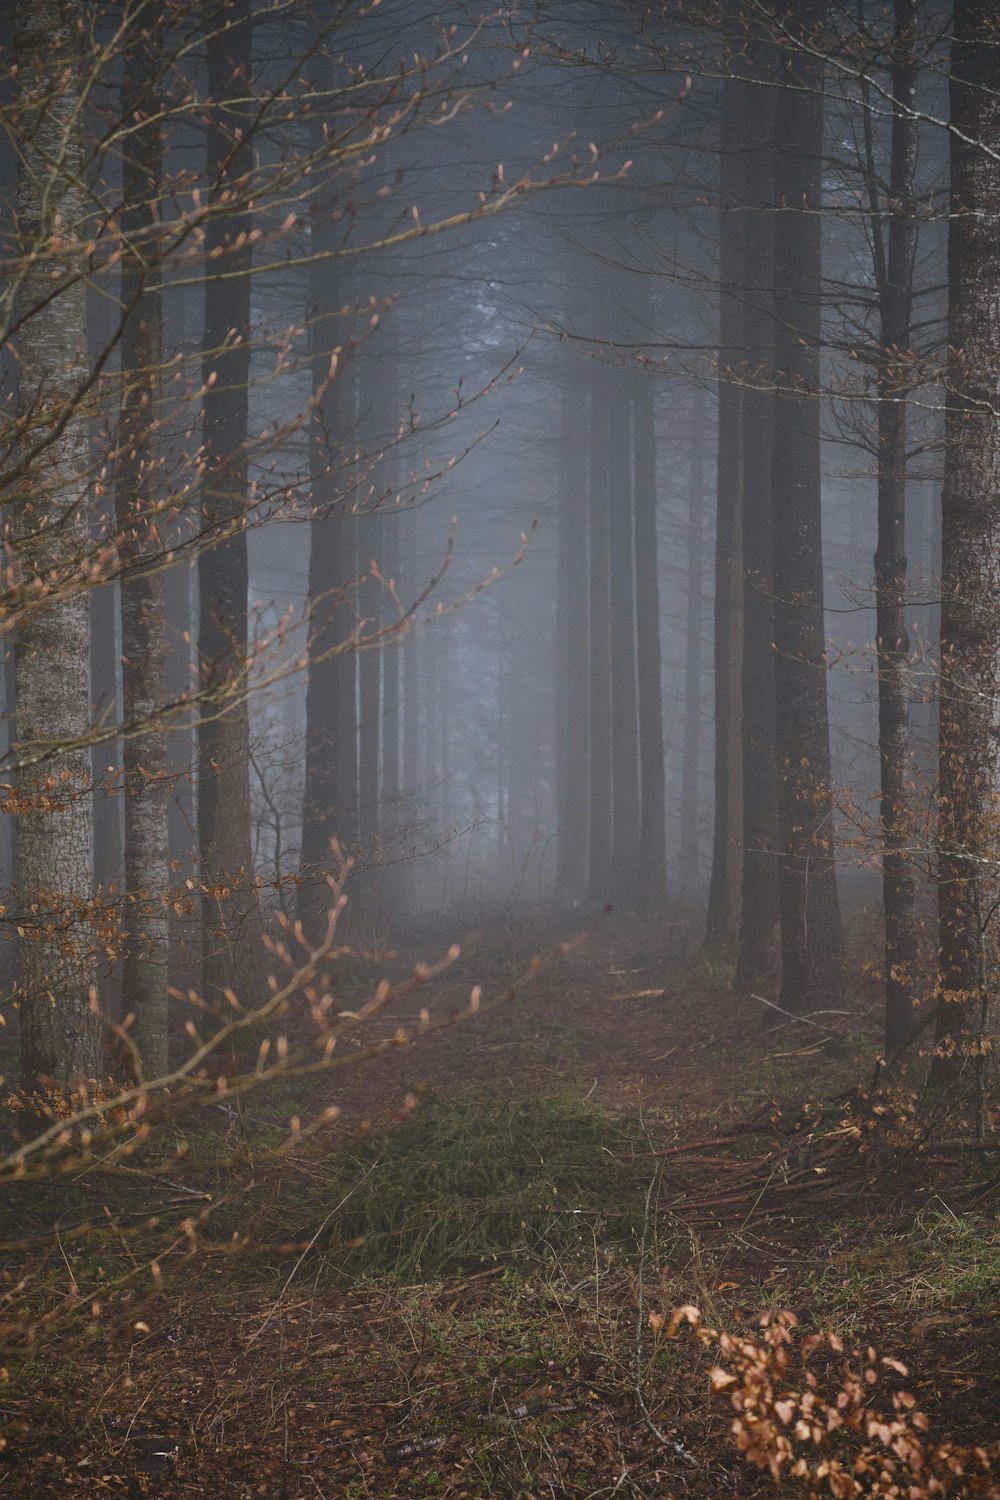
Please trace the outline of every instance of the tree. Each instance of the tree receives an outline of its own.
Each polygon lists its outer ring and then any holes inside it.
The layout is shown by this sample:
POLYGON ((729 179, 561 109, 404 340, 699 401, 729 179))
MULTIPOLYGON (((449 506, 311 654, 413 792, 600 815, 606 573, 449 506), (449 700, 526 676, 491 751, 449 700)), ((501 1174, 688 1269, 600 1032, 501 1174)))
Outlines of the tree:
POLYGON ((162 466, 159 445, 162 298, 158 217, 161 186, 161 130, 158 93, 164 56, 156 28, 140 32, 123 60, 121 103, 123 118, 136 122, 127 140, 123 179, 121 303, 122 307, 120 412, 115 461, 115 502, 121 575, 122 709, 124 720, 142 727, 125 738, 123 748, 125 903, 125 959, 121 986, 128 1011, 135 1015, 132 1035, 142 1069, 150 1078, 166 1075, 168 1062, 167 921, 166 900, 170 885, 166 726, 154 716, 167 701, 164 571, 158 560, 162 466), (153 560, 143 567, 144 554, 153 560))
MULTIPOLYGON (((631 374, 635 547, 635 573, 641 817, 639 855, 639 897, 641 906, 650 913, 662 909, 667 895, 665 761, 662 693, 657 511, 655 400, 655 376, 638 364, 631 374)), ((640 315, 647 331, 652 325, 652 301, 648 278, 644 279, 646 296, 640 315)))
POLYGON ((743 569, 742 768, 743 851, 740 940, 737 970, 737 987, 746 990, 760 983, 771 969, 779 920, 777 850, 777 788, 775 746, 772 481, 771 476, 771 433, 774 341, 773 297, 775 49, 767 40, 749 43, 749 73, 737 83, 742 104, 741 123, 745 148, 743 269, 740 284, 745 304, 742 340, 745 358, 742 404, 742 565, 743 569))
MULTIPOLYGON (((907 571, 906 519, 908 358, 917 231, 913 196, 919 125, 914 110, 919 67, 914 49, 917 20, 914 0, 895 0, 891 84, 892 110, 890 161, 885 213, 872 212, 871 233, 880 318, 878 385, 878 542, 874 561, 877 615, 876 629, 879 693, 880 808, 885 926, 885 1046, 889 1059, 898 1056, 914 1032, 913 998, 918 957, 913 862, 906 849, 912 837, 909 701, 909 640, 906 617, 907 571)), ((868 117, 866 162, 870 202, 877 211, 879 196, 868 117)))
POLYGON ((88 212, 84 174, 85 7, 54 0, 27 0, 17 8, 15 45, 21 138, 17 194, 17 230, 21 264, 18 289, 17 487, 12 537, 22 591, 37 584, 41 605, 27 599, 16 620, 16 748, 24 766, 17 784, 16 847, 22 994, 21 1017, 22 1078, 29 1088, 42 1078, 72 1085, 101 1074, 101 1024, 89 1001, 98 973, 87 914, 93 899, 93 833, 89 754, 89 627, 87 594, 74 584, 76 570, 89 549, 87 392, 90 388, 82 237, 88 212))
POLYGON ((719 171, 718 404, 713 666, 714 714, 714 807, 712 859, 705 941, 711 946, 728 946, 738 934, 741 886, 739 846, 742 838, 742 707, 741 674, 743 635, 742 584, 743 433, 744 388, 736 369, 742 349, 742 312, 739 293, 743 248, 741 133, 744 83, 730 71, 723 80, 719 171))
POLYGON ((697 868, 699 840, 699 808, 702 633, 701 629, 703 560, 702 543, 704 492, 704 467, 706 442, 705 419, 706 397, 702 387, 694 386, 692 393, 690 478, 687 510, 684 705, 684 729, 682 765, 681 849, 685 867, 693 871, 697 868))
POLYGON ((590 724, 589 893, 593 899, 607 900, 611 892, 613 755, 611 679, 610 560, 611 411, 608 396, 609 370, 599 362, 593 363, 590 386, 589 539, 590 724))
POLYGON ((586 895, 588 824, 588 598, 585 448, 586 387, 580 376, 579 361, 563 360, 560 372, 560 446, 557 576, 556 767, 558 860, 557 891, 572 901, 586 895))
POLYGON ((774 611, 775 744, 778 782, 779 884, 782 971, 781 1004, 788 1010, 801 1009, 818 997, 840 993, 843 979, 843 945, 833 852, 832 793, 827 698, 821 505, 820 368, 822 298, 821 222, 823 130, 823 52, 826 0, 810 0, 798 6, 788 26, 789 43, 780 53, 775 127, 774 306, 775 341, 772 461, 771 465, 774 611))
POLYGON ((970 1052, 981 1049, 973 1035, 988 1033, 995 962, 987 955, 986 938, 995 903, 1000 775, 1000 729, 995 704, 1000 667, 1000 514, 995 500, 1000 482, 1000 426, 996 418, 994 372, 998 359, 997 330, 1000 319, 1000 238, 997 234, 996 205, 1000 198, 1000 164, 994 147, 1000 131, 1000 99, 994 86, 996 12, 989 0, 959 0, 955 7, 950 83, 952 160, 948 254, 949 309, 945 476, 942 503, 941 655, 938 823, 939 974, 933 1079, 939 1085, 956 1083, 967 1074, 970 1052))
POLYGON ((612 877, 615 900, 627 909, 634 909, 638 897, 640 806, 636 663, 635 582, 630 381, 622 367, 611 367, 607 372, 609 395, 609 579, 612 748, 612 877))
POLYGON ((208 172, 214 206, 205 231, 205 254, 224 273, 206 287, 203 356, 203 441, 205 453, 200 488, 202 530, 214 539, 199 557, 199 655, 205 688, 219 705, 200 717, 198 743, 198 832, 202 879, 203 984, 206 996, 217 997, 223 989, 249 990, 255 983, 259 933, 250 820, 250 749, 248 700, 241 683, 247 671, 249 570, 245 527, 248 508, 248 394, 251 360, 250 309, 253 149, 250 138, 251 110, 243 101, 251 97, 252 0, 228 0, 222 16, 215 17, 207 42, 208 130, 208 172))

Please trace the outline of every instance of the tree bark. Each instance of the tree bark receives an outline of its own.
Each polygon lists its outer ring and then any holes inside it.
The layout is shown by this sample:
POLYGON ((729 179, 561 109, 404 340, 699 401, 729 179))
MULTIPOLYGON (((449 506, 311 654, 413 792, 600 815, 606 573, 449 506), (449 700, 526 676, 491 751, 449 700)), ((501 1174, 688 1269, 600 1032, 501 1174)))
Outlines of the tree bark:
POLYGON ((160 367, 162 358, 160 273, 155 232, 161 177, 161 131, 156 115, 162 54, 152 34, 146 32, 123 60, 122 116, 137 122, 130 135, 123 184, 121 295, 125 318, 121 346, 121 397, 115 469, 115 503, 122 573, 120 588, 123 716, 125 723, 144 726, 124 740, 125 955, 122 984, 124 1010, 136 1016, 131 1033, 146 1077, 163 1076, 168 1067, 167 901, 170 884, 166 731, 149 723, 152 714, 167 701, 164 573, 159 565, 142 571, 143 555, 159 551, 159 516, 155 511, 162 480, 158 433, 160 367))
POLYGON ((88 407, 80 396, 88 374, 85 281, 76 275, 74 235, 85 236, 83 72, 77 28, 83 24, 83 7, 54 0, 26 0, 17 7, 15 41, 21 152, 17 192, 17 232, 21 254, 33 257, 23 270, 20 291, 18 414, 22 448, 36 453, 19 485, 14 520, 20 577, 44 583, 56 597, 25 610, 16 625, 16 732, 18 753, 48 757, 18 774, 15 854, 19 873, 18 923, 21 966, 21 1064, 23 1085, 31 1090, 43 1079, 66 1087, 101 1074, 102 1027, 88 1000, 98 974, 87 911, 93 898, 93 824, 89 749, 59 751, 58 747, 86 737, 90 721, 88 596, 72 586, 59 597, 59 579, 88 548, 88 407))
POLYGON ((1000 727, 996 708, 1000 663, 1000 430, 997 420, 995 371, 1000 357, 1000 236, 997 224, 1000 171, 995 152, 1000 136, 1000 96, 995 87, 996 9, 990 0, 959 0, 955 7, 951 78, 952 170, 948 256, 950 361, 946 421, 946 450, 942 513, 942 573, 938 841, 939 970, 933 1081, 941 1086, 971 1079, 977 1033, 989 1033, 995 962, 986 963, 986 918, 995 900, 1000 773, 1000 727))
POLYGON ((212 199, 219 209, 207 224, 205 246, 209 266, 223 275, 212 278, 206 292, 203 355, 203 428, 204 468, 200 491, 203 531, 218 538, 199 557, 199 656, 203 681, 212 699, 198 727, 198 825, 202 884, 203 987, 213 1001, 227 986, 235 989, 244 1003, 254 1003, 259 961, 259 914, 252 859, 248 686, 248 554, 245 528, 248 502, 248 415, 251 356, 250 325, 251 213, 245 200, 254 157, 240 103, 250 90, 252 34, 251 0, 228 0, 224 27, 216 16, 207 43, 208 115, 208 177, 212 199))
POLYGON ((609 530, 610 521, 609 472, 609 405, 607 399, 608 371, 599 364, 594 364, 591 376, 589 506, 590 557, 589 562, 590 684, 589 738, 590 742, 590 806, 589 810, 588 893, 593 900, 607 901, 613 893, 612 868, 612 784, 611 657, 609 530))
POLYGON ((556 779, 558 856, 557 891, 568 901, 580 900, 586 893, 588 830, 588 693, 587 526, 584 454, 585 396, 576 367, 563 369, 560 390, 561 403, 557 575, 557 679, 556 683, 557 773, 556 779))
POLYGON ((684 733, 682 760, 681 851, 687 880, 696 885, 698 876, 702 621, 702 536, 704 495, 705 417, 706 397, 702 387, 695 386, 692 391, 691 448, 687 538, 684 733))
POLYGON ((743 641, 742 579, 743 386, 734 367, 742 347, 742 311, 737 290, 742 272, 743 226, 739 209, 743 193, 742 114, 741 81, 728 76, 724 84, 721 140, 719 241, 720 245, 718 424, 716 482, 716 529, 713 608, 714 792, 712 859, 705 943, 725 949, 735 941, 739 930, 741 888, 739 847, 742 840, 742 707, 741 672, 743 641))
POLYGON ((775 128, 776 206, 774 218, 775 394, 773 404, 772 496, 776 730, 782 978, 781 1003, 787 1010, 800 1011, 816 1000, 842 994, 843 941, 834 862, 821 513, 820 365, 822 292, 821 221, 823 141, 823 67, 805 51, 809 45, 822 47, 827 0, 802 0, 787 28, 798 43, 781 51, 775 128))
POLYGON ((749 990, 765 981, 773 966, 778 921, 777 810, 773 644, 771 441, 774 324, 773 302, 774 86, 774 48, 761 43, 751 48, 751 75, 739 82, 745 147, 743 293, 745 307, 743 337, 745 356, 742 435, 743 485, 742 537, 744 642, 742 680, 743 850, 740 942, 736 980, 738 989, 749 990))
MULTIPOLYGON (((631 373, 634 457, 636 608, 641 820, 639 855, 639 899, 641 907, 653 913, 663 908, 667 894, 666 857, 666 805, 657 512, 655 405, 655 375, 638 367, 631 373)), ((646 325, 652 322, 651 299, 646 302, 646 325)))
POLYGON ((612 755, 613 786, 612 877, 615 902, 626 909, 635 909, 638 896, 640 822, 638 716, 636 669, 635 566, 631 438, 630 372, 615 368, 609 372, 610 406, 609 431, 609 561, 612 755))
POLYGON ((909 637, 906 620, 907 582, 906 512, 907 364, 917 232, 913 188, 918 140, 918 124, 911 112, 916 95, 918 65, 913 50, 916 14, 915 0, 895 0, 893 65, 891 92, 893 98, 887 247, 876 225, 876 271, 880 302, 881 363, 878 374, 878 540, 874 563, 877 618, 876 631, 879 689, 880 806, 885 932, 885 1049, 890 1060, 899 1055, 914 1034, 914 1003, 918 952, 913 865, 906 851, 912 836, 912 778, 908 697, 909 637))
MULTIPOLYGON (((381 699, 381 650, 365 648, 358 655, 359 743, 358 779, 359 835, 362 865, 368 866, 378 861, 378 841, 380 829, 379 774, 381 699)), ((358 523, 358 562, 360 575, 366 578, 359 588, 358 604, 366 635, 377 633, 382 623, 382 586, 373 575, 372 564, 379 565, 383 539, 383 518, 379 513, 363 516, 358 523)))

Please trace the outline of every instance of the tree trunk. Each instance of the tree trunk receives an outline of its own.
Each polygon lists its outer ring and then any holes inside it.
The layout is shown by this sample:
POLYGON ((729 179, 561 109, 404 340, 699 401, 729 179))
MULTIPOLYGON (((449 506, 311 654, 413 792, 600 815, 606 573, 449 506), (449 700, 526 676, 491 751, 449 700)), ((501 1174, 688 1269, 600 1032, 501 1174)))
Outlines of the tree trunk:
MULTIPOLYGON (((392 841, 384 850, 384 856, 394 863, 400 858, 399 834, 402 824, 400 754, 401 734, 401 639, 397 637, 381 650, 382 696, 382 744, 380 814, 383 837, 392 841)), ((389 454, 382 468, 382 490, 390 488, 393 493, 386 502, 387 513, 383 521, 382 565, 387 579, 399 587, 400 540, 403 517, 394 505, 398 482, 398 463, 394 454, 389 454)), ((395 604, 385 596, 385 619, 391 624, 399 617, 395 604)), ((399 882, 393 877, 393 890, 398 893, 399 882)))
POLYGON ((702 547, 706 397, 703 389, 695 385, 692 395, 690 480, 688 502, 684 719, 682 771, 681 849, 685 870, 692 885, 698 882, 702 623, 702 547))
MULTIPOLYGON (((33 257, 24 267, 20 288, 18 416, 22 451, 38 450, 20 483, 14 514, 21 579, 56 580, 88 548, 88 408, 78 395, 88 375, 85 283, 59 237, 86 233, 81 59, 77 27, 83 23, 82 7, 53 0, 26 0, 17 7, 15 43, 21 152, 17 194, 17 229, 20 252, 33 257)), ((88 1003, 98 973, 87 913, 93 894, 93 829, 89 749, 52 754, 60 745, 86 738, 90 720, 88 596, 72 588, 61 599, 28 607, 18 619, 16 647, 16 736, 19 755, 46 754, 49 758, 18 773, 15 853, 19 874, 18 925, 22 977, 21 1026, 22 1082, 30 1090, 43 1078, 67 1086, 102 1073, 100 1022, 88 1003)))
POLYGON ((716 481, 716 532, 714 574, 713 694, 714 698, 714 794, 712 860, 705 943, 726 949, 738 934, 741 890, 739 845, 742 839, 742 710, 741 671, 743 640, 742 580, 743 424, 744 389, 734 369, 742 351, 742 311, 738 290, 743 254, 743 222, 739 209, 743 193, 742 114, 741 82, 729 77, 724 84, 720 174, 720 253, 718 427, 716 481))
POLYGON ((914 907, 915 883, 911 859, 905 853, 912 837, 908 658, 910 646, 906 620, 907 583, 906 514, 907 364, 917 232, 913 188, 918 139, 917 121, 910 113, 916 94, 918 67, 912 48, 916 17, 915 0, 895 0, 894 49, 891 96, 906 106, 893 108, 889 189, 887 251, 876 220, 876 271, 881 313, 881 361, 878 378, 878 542, 874 560, 879 704, 880 807, 885 931, 885 1047, 888 1060, 898 1056, 913 1035, 918 942, 914 907))
POLYGON ((608 370, 597 363, 592 368, 590 423, 590 551, 589 584, 590 645, 590 707, 589 724, 590 756, 589 867, 588 890, 591 899, 606 901, 612 896, 612 757, 610 583, 609 538, 610 511, 609 494, 609 407, 607 399, 608 370))
POLYGON ((556 781, 558 860, 557 889, 560 896, 571 901, 581 899, 586 891, 588 828, 588 647, 586 498, 584 455, 585 396, 576 367, 564 369, 560 389, 561 412, 557 576, 557 676, 555 696, 557 720, 557 766, 556 781))
POLYGON ((753 48, 751 77, 735 85, 741 91, 746 162, 744 192, 745 233, 742 286, 745 306, 743 340, 746 357, 743 398, 743 497, 742 535, 744 642, 742 681, 743 784, 743 854, 740 944, 736 986, 744 991, 764 982, 773 967, 775 934, 778 926, 777 809, 773 643, 771 436, 774 334, 772 292, 773 255, 774 127, 773 49, 763 45, 753 48))
POLYGON ((637 903, 640 824, 638 718, 636 670, 635 583, 635 557, 631 460, 631 396, 629 371, 615 369, 609 372, 610 399, 609 446, 609 542, 611 665, 611 701, 613 789, 612 876, 615 902, 621 907, 634 910, 637 903))
POLYGON ((259 917, 252 858, 247 654, 248 650, 248 554, 245 528, 248 499, 248 414, 251 355, 250 324, 251 214, 245 203, 254 152, 245 132, 246 117, 239 103, 251 88, 251 0, 229 0, 225 28, 212 27, 207 44, 209 116, 208 177, 212 198, 220 210, 207 224, 205 252, 223 279, 212 279, 206 291, 203 360, 204 397, 203 412, 204 469, 200 493, 203 531, 219 537, 199 558, 199 655, 203 682, 213 697, 198 727, 198 825, 202 883, 203 987, 214 1001, 226 987, 233 987, 245 1004, 257 1001, 259 917))
MULTIPOLYGON (((419 860, 408 857, 417 845, 420 822, 421 764, 419 722, 420 692, 419 669, 419 636, 416 631, 409 631, 403 638, 400 648, 400 667, 402 702, 401 733, 401 778, 403 789, 402 818, 407 856, 405 890, 410 907, 415 907, 419 860)), ((403 541, 404 566, 401 570, 406 581, 402 597, 408 609, 420 591, 422 582, 417 565, 417 526, 415 514, 411 511, 400 517, 403 541)))
POLYGON ((161 134, 156 112, 162 53, 154 40, 145 34, 123 61, 122 118, 145 121, 132 130, 123 183, 121 294, 125 317, 121 346, 121 400, 115 469, 116 517, 123 574, 120 586, 123 722, 143 727, 126 735, 124 746, 125 956, 122 985, 124 1010, 136 1017, 131 1033, 146 1077, 163 1076, 168 1065, 167 900, 170 885, 166 730, 149 724, 150 716, 166 702, 165 577, 160 565, 142 572, 142 555, 159 551, 156 506, 161 484, 158 432, 160 367, 162 358, 160 274, 154 235, 161 180, 161 134))
MULTIPOLYGON (((664 746, 657 511, 655 404, 655 377, 652 372, 637 367, 632 373, 635 513, 635 548, 640 787, 639 901, 651 913, 663 908, 667 893, 666 860, 665 750, 664 746)), ((651 298, 646 303, 646 326, 652 325, 651 298)))
MULTIPOLYGON (((381 650, 366 648, 359 653, 358 666, 359 774, 358 778, 359 826, 362 865, 367 867, 378 861, 378 841, 380 829, 379 802, 379 759, 381 696, 381 650)), ((372 564, 380 565, 384 519, 378 514, 369 514, 358 522, 358 562, 360 574, 369 576, 359 589, 358 604, 365 636, 377 633, 382 623, 382 585, 373 575, 372 564)))
MULTIPOLYGON (((353 438, 355 369, 345 351, 351 334, 345 307, 351 292, 329 258, 335 253, 345 233, 335 217, 336 191, 320 170, 309 203, 311 260, 306 318, 309 343, 312 403, 309 440, 312 517, 309 528, 308 602, 311 611, 306 659, 306 708, 301 845, 297 913, 312 940, 319 938, 330 902, 326 878, 335 864, 331 847, 336 839, 346 854, 357 841, 355 657, 337 652, 352 630, 348 606, 341 592, 356 576, 356 528, 350 513, 351 499, 347 444, 353 438)), ((314 156, 323 152, 328 115, 334 99, 333 65, 327 47, 320 45, 309 60, 309 78, 318 100, 310 119, 309 150, 314 156)))
MULTIPOLYGON (((781 1005, 795 1012, 843 990, 843 943, 833 850, 833 815, 829 737, 821 507, 820 365, 822 288, 821 222, 823 139, 823 66, 794 46, 781 53, 775 130, 776 206, 774 218, 775 336, 772 479, 776 736, 782 976, 781 1005)), ((809 0, 798 7, 789 29, 804 44, 822 36, 826 20, 826 0, 809 0)))
POLYGON ((1000 136, 1000 97, 995 86, 994 50, 996 11, 990 0, 958 0, 955 10, 951 81, 952 173, 948 255, 950 369, 949 373, 942 522, 942 570, 938 860, 939 961, 936 1053, 931 1075, 936 1084, 954 1083, 971 1075, 976 1032, 988 1032, 995 963, 986 963, 985 925, 996 898, 998 791, 1000 784, 1000 729, 995 704, 1000 665, 1000 429, 995 412, 995 372, 1000 354, 1000 242, 995 209, 1000 197, 1000 168, 993 149, 1000 136))

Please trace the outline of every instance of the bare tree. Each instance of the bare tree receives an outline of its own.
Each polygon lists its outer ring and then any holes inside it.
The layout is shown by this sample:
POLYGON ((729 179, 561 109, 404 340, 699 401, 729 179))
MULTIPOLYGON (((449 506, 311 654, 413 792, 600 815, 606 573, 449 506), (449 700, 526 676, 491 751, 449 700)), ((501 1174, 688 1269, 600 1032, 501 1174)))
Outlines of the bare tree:
POLYGON ((88 474, 89 377, 82 233, 87 211, 84 169, 85 7, 56 0, 28 0, 17 8, 15 47, 21 141, 17 196, 17 230, 20 254, 17 435, 20 469, 12 536, 19 585, 37 584, 45 604, 22 612, 16 635, 16 751, 26 763, 18 778, 16 833, 22 987, 21 1016, 22 1078, 30 1087, 43 1078, 71 1084, 101 1073, 101 1026, 88 998, 97 976, 92 930, 86 919, 93 897, 93 831, 88 734, 90 717, 88 597, 68 583, 89 547, 88 474), (44 769, 30 762, 45 757, 44 769))
POLYGON ((125 959, 121 986, 128 1011, 136 1016, 132 1033, 142 1068, 149 1077, 164 1076, 168 1066, 167 898, 170 887, 166 726, 153 716, 167 701, 164 571, 158 563, 158 503, 162 489, 159 386, 162 355, 161 271, 158 241, 162 151, 159 94, 163 57, 157 26, 140 32, 123 59, 121 99, 122 117, 136 123, 126 141, 123 167, 121 391, 115 462, 115 497, 121 576, 122 703, 124 719, 145 727, 124 740, 125 959), (152 554, 154 562, 143 567, 143 554, 152 554))
POLYGON ((822 338, 821 220, 823 131, 823 55, 826 0, 809 0, 797 7, 779 62, 775 128, 774 303, 775 338, 772 466, 775 719, 780 857, 778 867, 781 924, 782 1005, 793 1011, 826 994, 839 994, 843 983, 843 943, 833 855, 833 816, 828 709, 821 508, 820 353, 822 338))
POLYGON ((1000 241, 995 210, 1000 197, 1000 167, 994 146, 1000 130, 1000 98, 993 83, 997 12, 989 0, 959 0, 955 8, 951 71, 952 172, 948 254, 950 368, 948 372, 945 477, 943 496, 938 885, 940 965, 933 1079, 940 1084, 956 1082, 967 1068, 973 1033, 988 1028, 994 964, 987 956, 986 936, 995 903, 1000 773, 1000 729, 995 703, 1000 671, 1000 515, 995 498, 1000 486, 1000 430, 995 409, 995 384, 988 374, 997 367, 1000 312, 1000 241))
POLYGON ((222 16, 215 17, 207 42, 208 132, 208 172, 216 208, 206 226, 206 253, 226 274, 205 290, 203 434, 205 457, 200 488, 202 528, 219 538, 199 556, 199 656, 206 687, 223 700, 218 710, 201 716, 198 745, 198 834, 201 865, 204 989, 212 997, 228 987, 241 991, 254 986, 259 932, 252 857, 249 716, 246 693, 240 685, 247 666, 249 572, 245 523, 248 501, 248 396, 251 360, 250 319, 251 216, 247 191, 254 164, 249 128, 252 118, 251 98, 252 0, 228 0, 222 16))

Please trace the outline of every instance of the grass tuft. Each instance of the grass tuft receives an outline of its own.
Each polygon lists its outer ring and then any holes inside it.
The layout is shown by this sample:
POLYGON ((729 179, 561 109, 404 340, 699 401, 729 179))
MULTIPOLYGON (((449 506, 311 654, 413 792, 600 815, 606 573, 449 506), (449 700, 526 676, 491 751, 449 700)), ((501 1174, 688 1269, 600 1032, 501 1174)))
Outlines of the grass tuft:
POLYGON ((631 1152, 648 1149, 639 1124, 571 1100, 551 1097, 498 1103, 425 1102, 406 1122, 347 1156, 311 1208, 314 1224, 324 1222, 332 1204, 344 1203, 327 1221, 322 1237, 328 1269, 352 1277, 362 1273, 421 1280, 454 1269, 540 1258, 592 1257, 595 1249, 629 1255, 640 1242, 651 1171, 649 1162, 630 1162, 631 1152), (332 1248, 357 1240, 363 1242, 343 1252, 332 1248))

